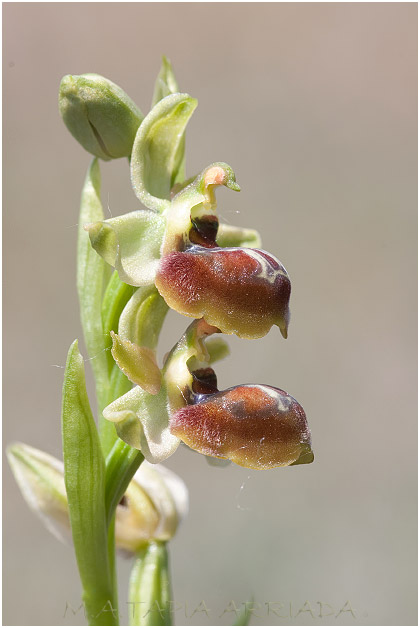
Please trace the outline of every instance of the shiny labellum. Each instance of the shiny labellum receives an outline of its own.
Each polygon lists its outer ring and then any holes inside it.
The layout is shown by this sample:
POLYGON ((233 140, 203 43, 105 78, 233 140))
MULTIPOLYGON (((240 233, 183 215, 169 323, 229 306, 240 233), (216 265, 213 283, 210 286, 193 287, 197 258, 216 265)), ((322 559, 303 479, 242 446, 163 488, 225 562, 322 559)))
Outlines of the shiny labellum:
POLYGON ((170 431, 193 449, 205 455, 228 459, 243 467, 262 470, 278 467, 312 462, 311 437, 304 410, 296 400, 285 392, 273 387, 261 385, 240 385, 224 391, 203 396, 199 402, 180 409, 170 419, 170 431))
POLYGON ((258 249, 240 248, 227 248, 194 246, 185 251, 174 251, 163 257, 160 262, 156 278, 156 287, 169 306, 184 315, 196 318, 203 317, 208 323, 217 327, 224 333, 246 338, 258 338, 267 334, 272 325, 278 325, 283 336, 287 338, 287 330, 289 319, 289 301, 291 286, 286 270, 278 260, 266 252, 258 249))

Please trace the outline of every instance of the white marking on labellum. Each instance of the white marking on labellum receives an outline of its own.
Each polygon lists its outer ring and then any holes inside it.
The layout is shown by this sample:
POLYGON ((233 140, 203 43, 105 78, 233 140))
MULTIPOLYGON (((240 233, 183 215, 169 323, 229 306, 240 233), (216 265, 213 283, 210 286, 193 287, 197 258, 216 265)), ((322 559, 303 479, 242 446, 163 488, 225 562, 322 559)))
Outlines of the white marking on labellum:
POLYGON ((274 268, 267 259, 263 256, 259 250, 253 249, 246 249, 245 253, 254 259, 258 262, 261 268, 261 272, 256 276, 265 280, 272 284, 274 284, 278 276, 288 277, 287 273, 285 269, 279 261, 273 256, 269 254, 271 258, 277 262, 279 266, 278 268, 274 268))
POLYGON ((292 403, 294 399, 289 395, 280 395, 276 390, 271 387, 263 385, 255 384, 257 385, 248 384, 243 386, 245 387, 258 388, 273 399, 274 399, 280 412, 285 412, 289 410, 292 403))

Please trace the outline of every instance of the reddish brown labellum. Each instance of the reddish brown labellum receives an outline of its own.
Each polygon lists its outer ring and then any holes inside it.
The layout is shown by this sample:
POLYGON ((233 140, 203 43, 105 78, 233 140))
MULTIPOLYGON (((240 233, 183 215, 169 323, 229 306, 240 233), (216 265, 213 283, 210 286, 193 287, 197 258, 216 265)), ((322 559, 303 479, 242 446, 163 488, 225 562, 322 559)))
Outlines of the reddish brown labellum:
POLYGON ((259 385, 241 385, 218 393, 206 395, 197 403, 178 410, 170 419, 170 431, 193 449, 205 455, 229 459, 241 466, 260 470, 294 464, 312 462, 311 439, 304 410, 296 400, 285 392, 274 387, 259 385))
POLYGON ((291 286, 286 270, 276 258, 262 250, 242 248, 207 248, 200 246, 193 246, 189 250, 172 252, 161 259, 156 279, 156 286, 168 305, 184 315, 196 318, 204 317, 209 324, 216 326, 224 333, 233 334, 247 338, 258 338, 267 334, 272 325, 278 325, 283 336, 287 338, 287 329, 289 318, 289 301, 291 286))

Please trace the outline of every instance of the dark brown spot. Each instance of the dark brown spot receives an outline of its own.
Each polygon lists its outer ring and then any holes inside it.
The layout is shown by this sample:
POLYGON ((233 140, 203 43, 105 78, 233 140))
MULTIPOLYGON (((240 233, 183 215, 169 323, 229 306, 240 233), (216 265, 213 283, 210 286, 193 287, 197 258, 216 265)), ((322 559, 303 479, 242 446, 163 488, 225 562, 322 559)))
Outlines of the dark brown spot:
POLYGON ((123 495, 118 504, 124 508, 128 508, 128 500, 126 496, 124 495, 123 495))
POLYGON ((193 379, 192 388, 193 392, 197 395, 203 395, 212 394, 218 392, 217 385, 217 377, 213 369, 209 367, 192 371, 193 379))

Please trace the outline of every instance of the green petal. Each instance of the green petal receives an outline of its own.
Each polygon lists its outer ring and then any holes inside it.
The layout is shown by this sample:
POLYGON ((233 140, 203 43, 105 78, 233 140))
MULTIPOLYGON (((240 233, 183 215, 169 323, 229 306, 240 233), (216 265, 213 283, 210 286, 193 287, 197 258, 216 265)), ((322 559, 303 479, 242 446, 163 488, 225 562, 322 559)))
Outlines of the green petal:
MULTIPOLYGON (((133 286, 126 284, 120 280, 117 271, 114 271, 107 285, 102 303, 102 317, 103 331, 106 343, 106 352, 108 363, 108 374, 111 375, 115 363, 110 350, 112 346, 112 341, 110 335, 111 330, 117 333, 119 320, 122 312, 128 301, 136 290, 133 286)), ((109 398, 108 403, 112 400, 109 398)))
POLYGON ((157 345, 160 332, 166 315, 168 311, 168 307, 154 286, 140 287, 130 299, 121 314, 119 321, 118 332, 119 336, 136 344, 141 347, 147 347, 151 349, 155 349, 157 345))
POLYGON ((113 341, 112 354, 119 367, 128 378, 131 381, 153 395, 158 394, 161 384, 161 372, 157 365, 156 360, 155 352, 147 347, 141 347, 131 342, 120 337, 113 332, 110 333, 113 341))
POLYGON ((119 437, 130 446, 141 451, 147 460, 152 463, 160 462, 172 455, 178 447, 180 441, 170 433, 166 391, 163 385, 158 395, 151 395, 137 386, 105 408, 103 415, 108 420, 114 422, 119 437))
POLYGON ((144 286, 153 283, 160 258, 160 252, 165 226, 164 218, 148 210, 141 210, 104 221, 87 224, 84 227, 89 234, 91 245, 102 258, 117 270, 120 278, 124 282, 133 286, 144 286))
POLYGON ((184 149, 183 132, 198 102, 187 94, 173 94, 164 98, 153 107, 140 126, 135 139, 131 159, 131 175, 133 188, 138 198, 145 206, 154 211, 161 212, 169 207, 170 191, 176 180, 179 169, 183 159, 184 149))
POLYGON ((161 254, 165 255, 171 251, 180 250, 190 243, 189 238, 189 233, 192 226, 192 219, 204 216, 216 216, 216 205, 215 188, 223 185, 234 191, 240 191, 240 187, 236 182, 236 177, 231 167, 223 162, 215 162, 207 167, 188 185, 180 190, 173 199, 167 214, 167 222, 161 254))
POLYGON ((260 236, 256 230, 247 228, 238 227, 231 225, 221 223, 220 222, 216 240, 219 247, 239 247, 260 248, 262 244, 260 236))
POLYGON ((220 336, 209 338, 206 342, 206 347, 209 357, 209 364, 212 364, 223 359, 229 355, 230 351, 228 343, 220 336))

